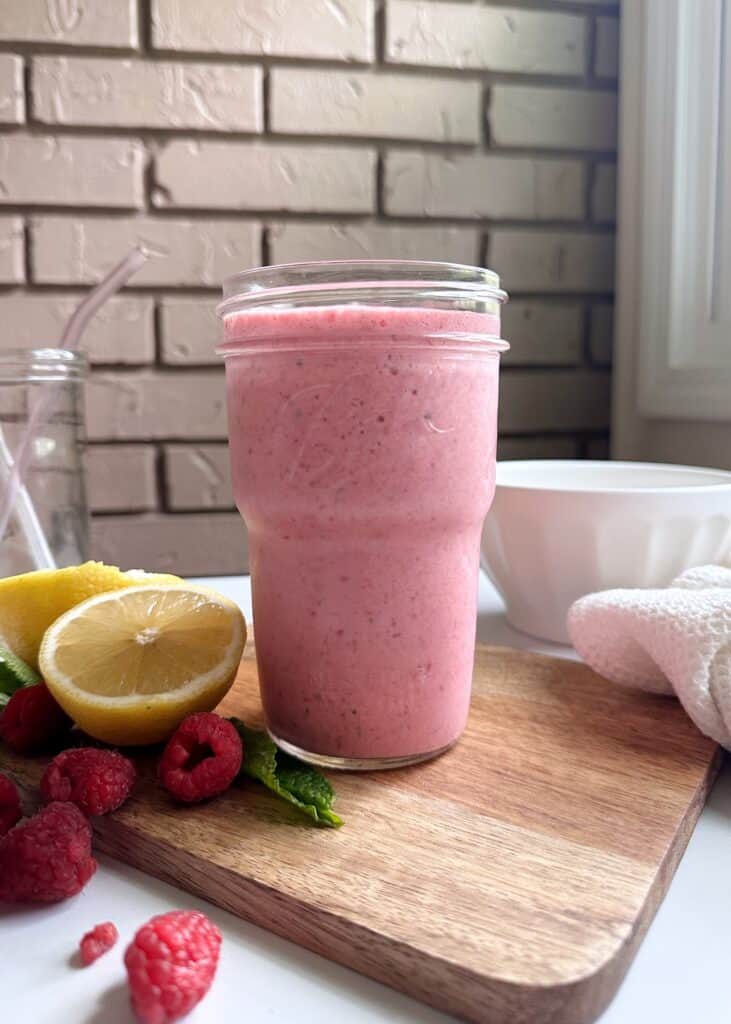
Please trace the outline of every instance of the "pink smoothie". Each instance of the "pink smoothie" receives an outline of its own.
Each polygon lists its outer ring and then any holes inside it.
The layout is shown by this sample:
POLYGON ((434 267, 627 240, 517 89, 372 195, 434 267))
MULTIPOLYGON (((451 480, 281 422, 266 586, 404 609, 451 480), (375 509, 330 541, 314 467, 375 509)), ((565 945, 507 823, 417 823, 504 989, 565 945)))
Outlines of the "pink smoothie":
POLYGON ((480 533, 494 490, 499 355, 484 335, 500 332, 495 318, 482 314, 433 309, 332 306, 233 313, 225 317, 227 388, 232 470, 236 501, 249 529, 256 643, 263 702, 268 725, 274 737, 314 754, 351 758, 400 758, 436 752, 454 742, 465 726, 469 704, 474 651, 480 533))

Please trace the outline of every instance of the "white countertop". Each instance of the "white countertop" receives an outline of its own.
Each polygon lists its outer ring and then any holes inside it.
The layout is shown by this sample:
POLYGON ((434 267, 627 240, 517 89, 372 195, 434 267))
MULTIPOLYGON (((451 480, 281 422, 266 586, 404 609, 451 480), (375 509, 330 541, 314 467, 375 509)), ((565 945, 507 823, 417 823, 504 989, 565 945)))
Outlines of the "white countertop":
MULTIPOLYGON (((0 909, 0 956, 3 1011, 30 1024, 132 1024, 121 954, 133 933, 149 916, 177 908, 201 907, 218 925, 225 936, 218 976, 209 995, 188 1019, 194 1024, 238 1024, 242 1021, 271 1021, 286 1024, 381 1024, 385 1021, 431 1024, 453 1020, 355 973, 316 956, 208 904, 103 856, 97 873, 81 896, 51 908, 0 909), (68 963, 83 933, 98 922, 114 919, 122 936, 116 949, 88 969, 78 969, 68 963)), ((725 765, 667 895, 616 998, 600 1020, 602 1024, 682 1024, 727 1019, 731 1009, 727 979, 731 945, 731 768, 725 765)), ((534 641, 513 631, 504 621, 499 598, 485 578, 481 582, 479 640, 567 656, 574 652, 534 641)), ((248 577, 204 580, 238 601, 248 618, 252 615, 248 577)))

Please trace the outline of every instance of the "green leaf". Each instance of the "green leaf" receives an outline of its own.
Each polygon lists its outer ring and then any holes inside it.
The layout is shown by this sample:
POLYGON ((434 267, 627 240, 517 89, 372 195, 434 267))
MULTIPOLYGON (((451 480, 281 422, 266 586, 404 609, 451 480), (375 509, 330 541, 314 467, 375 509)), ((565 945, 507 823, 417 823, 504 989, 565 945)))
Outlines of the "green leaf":
POLYGON ((240 719, 230 718, 231 722, 237 730, 243 742, 244 752, 241 774, 246 775, 262 783, 281 798, 297 807, 318 825, 336 828, 344 823, 332 810, 335 794, 329 782, 314 768, 282 752, 265 732, 249 728, 240 719))
POLYGON ((9 698, 15 691, 23 687, 34 685, 41 681, 41 677, 28 665, 0 643, 0 694, 9 698))

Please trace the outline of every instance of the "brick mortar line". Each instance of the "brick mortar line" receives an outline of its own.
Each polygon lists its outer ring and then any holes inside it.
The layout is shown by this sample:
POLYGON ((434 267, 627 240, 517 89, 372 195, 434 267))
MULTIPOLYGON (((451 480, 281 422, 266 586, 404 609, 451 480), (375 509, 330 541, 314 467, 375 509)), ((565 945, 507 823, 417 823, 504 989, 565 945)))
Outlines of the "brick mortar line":
POLYGON ((70 56, 115 58, 120 60, 139 59, 144 58, 141 49, 128 46, 107 46, 95 44, 76 44, 65 41, 55 43, 41 40, 17 40, 1 38, 0 43, 0 53, 9 53, 28 58, 34 56, 50 56, 59 57, 70 56))
MULTIPOLYGON (((87 440, 86 449, 101 448, 136 448, 141 452, 148 451, 151 445, 165 455, 164 448, 175 445, 186 450, 191 447, 215 447, 222 451, 228 447, 228 441, 224 439, 208 439, 203 441, 191 439, 169 441, 157 439, 155 441, 115 439, 103 440, 87 440)), ((607 437, 608 431, 604 428, 597 429, 551 430, 522 432, 513 430, 500 432, 499 440, 523 439, 528 440, 571 438, 597 439, 607 437)))
POLYGON ((159 508, 142 511, 132 510, 109 511, 103 510, 91 510, 92 518, 104 519, 112 517, 120 517, 141 519, 154 518, 162 516, 167 517, 187 516, 201 514, 218 516, 238 514, 235 506, 223 507, 200 506, 195 508, 185 509, 172 509, 159 508))
POLYGON ((427 155, 460 156, 499 156, 538 159, 573 159, 617 164, 617 150, 536 146, 500 145, 446 141, 403 139, 382 136, 314 135, 267 132, 260 133, 204 129, 167 129, 119 126, 50 125, 34 120, 26 123, 0 126, 0 138, 17 135, 36 138, 52 136, 60 140, 90 139, 121 141, 128 139, 157 147, 152 153, 153 157, 158 156, 158 148, 174 141, 183 141, 239 144, 266 143, 273 144, 340 148, 344 145, 361 150, 381 148, 386 155, 395 150, 406 150, 427 155))
POLYGON ((201 439, 175 435, 161 437, 131 438, 117 437, 113 438, 97 437, 87 439, 86 443, 88 447, 108 446, 119 447, 128 447, 133 444, 142 446, 153 445, 164 445, 175 444, 188 448, 192 448, 215 444, 226 444, 225 435, 201 439))
POLYGON ((27 123, 34 115, 34 106, 31 85, 31 64, 29 58, 23 58, 22 77, 21 77, 23 97, 24 115, 24 123, 27 123))
MULTIPOLYGON (((605 221, 595 221, 591 219, 567 220, 501 218, 492 218, 476 215, 472 216, 446 215, 430 216, 381 213, 378 209, 368 214, 303 212, 291 211, 281 214, 276 211, 255 211, 231 209, 227 211, 216 210, 215 212, 229 217, 253 214, 267 219, 266 227, 282 224, 303 222, 358 226, 376 226, 405 228, 430 226, 436 228, 473 228, 477 231, 504 230, 522 230, 587 234, 599 236, 616 234, 613 224, 605 221)), ((167 215, 205 219, 209 211, 202 208, 176 207, 167 211, 167 215)))
POLYGON ((378 65, 387 66, 386 57, 386 5, 385 0, 374 0, 374 20, 373 25, 374 51, 374 63, 378 65))
MULTIPOLYGON (((56 204, 8 204, 0 207, 0 215, 35 217, 39 218, 60 217, 66 220, 83 219, 114 221, 129 224, 147 219, 153 219, 161 222, 178 219, 191 220, 191 213, 186 214, 175 209, 164 209, 155 207, 151 209, 91 206, 60 206, 56 204)), ((257 211, 247 210, 196 209, 194 219, 198 221, 220 221, 233 218, 238 219, 243 226, 261 226, 262 218, 257 211)), ((333 214, 331 220, 349 216, 345 214, 333 214)))
MULTIPOLYGON (((464 218, 445 216, 425 218, 383 215, 379 216, 341 213, 326 214, 290 212, 286 214, 265 213, 266 221, 260 224, 263 231, 270 231, 274 227, 305 224, 336 227, 414 229, 425 228, 472 231, 476 234, 486 235, 493 231, 533 232, 546 234, 579 235, 597 237, 616 237, 615 224, 606 221, 546 220, 518 220, 514 219, 464 218)), ((186 207, 168 211, 164 217, 156 217, 157 209, 128 211, 138 215, 121 219, 124 224, 148 217, 158 223, 180 219, 190 221, 193 228, 199 222, 228 222, 239 217, 244 224, 250 225, 252 211, 233 210, 194 210, 186 207)), ((24 214, 30 218, 63 218, 72 209, 75 213, 75 219, 112 221, 104 209, 77 206, 41 210, 27 208, 10 210, 9 215, 24 214)), ((195 287, 187 284, 180 287, 195 287)), ((50 282, 36 282, 43 285, 50 282)), ((158 288, 162 285, 149 285, 158 288)))
POLYGON ((0 138, 16 136, 35 137, 53 137, 60 140, 91 139, 121 141, 129 139, 143 143, 157 143, 160 147, 170 142, 179 141, 222 143, 268 143, 286 145, 329 147, 348 147, 365 150, 381 147, 419 152, 426 154, 522 157, 534 159, 594 159, 600 162, 617 163, 617 149, 591 149, 583 147, 555 147, 531 145, 524 146, 495 144, 483 139, 476 143, 460 142, 450 140, 402 139, 389 136, 333 134, 304 135, 295 133, 251 133, 236 131, 197 129, 156 129, 122 126, 49 125, 38 121, 29 121, 23 124, 0 125, 0 138))
POLYGON ((202 439, 194 437, 187 437, 175 435, 161 437, 147 438, 122 438, 118 437, 112 438, 88 438, 86 444, 90 447, 102 446, 127 447, 133 444, 143 446, 176 444, 189 448, 215 444, 225 445, 227 443, 224 435, 202 439))
POLYGON ((386 210, 386 154, 383 149, 379 149, 376 156, 376 164, 375 173, 376 177, 375 186, 375 213, 378 220, 382 222, 387 222, 390 218, 386 210))
POLYGON ((562 374, 573 374, 584 373, 594 376, 603 376, 610 372, 610 368, 579 362, 575 364, 501 364, 500 372, 501 380, 508 376, 528 376, 537 374, 555 376, 562 374))
POLYGON ((88 214, 105 218, 119 214, 123 215, 120 219, 136 218, 158 212, 154 209, 147 210, 145 205, 133 207, 94 205, 85 205, 82 200, 67 204, 19 203, 0 204, 0 215, 34 217, 60 216, 70 214, 76 217, 84 217, 88 214))
POLYGON ((154 196, 170 196, 169 190, 160 184, 156 178, 155 154, 151 150, 149 144, 144 141, 144 157, 142 182, 143 190, 143 200, 141 210, 148 217, 155 216, 160 208, 152 202, 154 196))
POLYGON ((159 366, 164 365, 163 354, 162 312, 160 303, 156 298, 153 303, 153 321, 152 325, 153 331, 154 360, 154 365, 159 366))
POLYGON ((592 198, 598 163, 603 162, 589 159, 585 163, 585 177, 583 193, 583 203, 584 219, 589 222, 595 223, 592 213, 592 198))
POLYGON ((138 19, 138 50, 134 52, 138 52, 145 60, 153 54, 152 41, 152 12, 150 0, 137 0, 136 6, 138 19))
MULTIPOLYGON (((220 298, 220 287, 210 286, 196 286, 185 284, 179 286, 171 285, 128 285, 118 293, 118 297, 134 299, 157 299, 186 297, 200 299, 209 299, 220 298)), ((0 301, 5 297, 29 295, 46 295, 50 293, 58 293, 73 298, 82 296, 88 293, 88 285, 80 282, 64 283, 49 283, 30 280, 24 283, 0 283, 0 301)))
MULTIPOLYGON (((172 63, 185 66, 189 64, 222 65, 229 67, 256 67, 266 70, 278 69, 291 70, 317 70, 339 72, 346 74, 350 71, 368 72, 370 76, 377 78, 389 75, 401 75, 406 79, 413 77, 440 78, 465 81, 472 80, 495 84, 564 88, 569 90, 579 88, 592 92, 617 92, 617 84, 614 80, 595 76, 592 69, 580 74, 520 71, 500 71, 488 68, 470 67, 453 67, 430 64, 413 64, 406 62, 365 62, 343 61, 332 58, 283 57, 251 55, 219 54, 208 51, 145 51, 111 52, 106 48, 99 54, 90 49, 75 48, 69 45, 56 47, 51 54, 40 49, 41 44, 16 44, 0 42, 0 54, 23 56, 28 61, 36 56, 41 57, 49 56, 81 59, 101 57, 112 60, 135 60, 147 66, 172 63)), ((586 20, 591 20, 585 10, 586 20)))
POLYGON ((271 77, 269 68, 264 68, 262 76, 261 87, 262 123, 262 135, 267 136, 271 134, 271 127, 272 89, 271 77))
MULTIPOLYGON (((513 439, 577 437, 586 437, 593 438, 606 436, 607 432, 606 428, 560 429, 525 432, 512 430, 500 432, 500 439, 509 440, 513 439)), ((154 446, 162 449, 175 446, 186 450, 189 446, 198 446, 213 447, 223 450, 228 447, 228 441, 224 438, 204 441, 169 442, 164 440, 152 442, 154 446)), ((145 452, 151 442, 140 440, 90 441, 86 443, 87 448, 100 447, 120 447, 135 448, 145 452)))
MULTIPOLYGON (((116 378, 149 376, 149 371, 154 369, 156 377, 180 378, 202 375, 210 377, 223 376, 224 367, 222 359, 219 364, 210 363, 202 364, 122 364, 113 366, 101 364, 94 364, 94 370, 106 374, 113 374, 116 378)), ((553 375, 578 371, 587 371, 600 375, 608 369, 604 365, 588 364, 579 362, 570 364, 540 363, 504 364, 501 369, 501 375, 520 375, 536 373, 553 375)))
POLYGON ((153 474, 156 500, 158 509, 167 512, 170 510, 170 497, 166 474, 166 468, 167 458, 161 443, 157 442, 154 445, 154 461, 153 474))
POLYGON ((592 15, 588 20, 586 31, 587 31, 586 46, 588 65, 588 73, 596 78, 594 71, 596 64, 598 41, 598 23, 596 15, 592 15))
POLYGON ((117 221, 126 225, 149 219, 161 223, 178 220, 221 222, 238 220, 242 226, 252 226, 267 229, 280 225, 305 223, 344 226, 411 228, 420 227, 471 229, 484 234, 496 230, 524 232, 528 231, 540 234, 573 234, 599 236, 615 236, 617 231, 612 223, 587 220, 563 220, 474 217, 463 217, 448 215, 429 217, 398 214, 378 216, 376 209, 367 213, 330 212, 326 213, 270 210, 212 209, 185 207, 124 210, 116 208, 69 206, 47 206, 28 204, 10 204, 0 208, 0 215, 23 216, 30 218, 60 218, 67 220, 117 221))
POLYGON ((500 71, 488 68, 470 67, 452 67, 434 64, 421 64, 405 62, 387 63, 372 66, 375 70, 384 73, 404 73, 405 77, 420 74, 430 78, 435 77, 463 80, 478 80, 488 86, 495 85, 518 85, 539 88, 563 88, 567 90, 581 89, 591 92, 617 92, 618 90, 612 79, 602 78, 595 75, 592 70, 586 70, 580 74, 569 74, 556 72, 500 71))
POLYGON ((200 505, 196 506, 188 505, 179 505, 175 507, 171 506, 164 510, 161 514, 168 515, 192 515, 205 514, 211 512, 236 513, 237 511, 235 504, 229 505, 200 505))
MULTIPOLYGON (((165 371, 163 375, 177 376, 192 375, 202 372, 210 373, 223 368, 223 361, 215 362, 212 358, 211 362, 193 362, 177 363, 155 362, 115 363, 94 360, 91 364, 91 373, 123 375, 132 375, 151 370, 165 371)), ((503 372, 548 371, 591 370, 603 371, 611 368, 611 364, 594 362, 588 354, 585 358, 581 353, 575 361, 556 363, 536 361, 516 363, 508 362, 503 365, 503 372)))
POLYGON ((31 231, 28 222, 24 220, 22 226, 22 243, 23 275, 26 281, 30 280, 32 276, 32 248, 31 231))
MULTIPOLYGON (((194 376, 200 373, 211 375, 223 368, 223 360, 219 362, 181 363, 148 362, 130 363, 111 363, 92 361, 90 369, 90 373, 111 374, 119 376, 132 376, 150 371, 161 371, 161 376, 194 376)), ((556 373, 561 371, 586 370, 601 372, 611 369, 611 364, 593 362, 590 357, 579 354, 575 361, 556 363, 538 361, 514 363, 508 361, 502 364, 502 373, 518 374, 535 371, 556 373)))

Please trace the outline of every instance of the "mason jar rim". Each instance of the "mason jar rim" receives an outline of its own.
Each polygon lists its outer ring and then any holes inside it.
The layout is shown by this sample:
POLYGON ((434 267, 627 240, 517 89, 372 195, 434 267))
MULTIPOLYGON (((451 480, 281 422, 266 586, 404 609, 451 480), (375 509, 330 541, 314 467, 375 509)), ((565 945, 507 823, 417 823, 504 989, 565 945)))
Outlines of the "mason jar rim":
POLYGON ((433 261, 364 259, 298 262, 274 265, 239 272, 226 278, 223 283, 223 299, 215 311, 222 318, 234 312, 263 306, 285 308, 330 304, 352 304, 414 306, 453 304, 457 308, 488 302, 505 303, 508 294, 500 287, 499 276, 492 270, 470 265, 433 261))
POLYGON ((88 368, 88 361, 85 354, 57 347, 22 348, 18 347, 0 350, 0 380, 4 381, 21 379, 36 380, 67 380, 82 379, 88 368))

